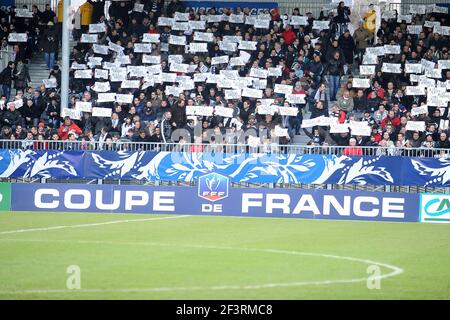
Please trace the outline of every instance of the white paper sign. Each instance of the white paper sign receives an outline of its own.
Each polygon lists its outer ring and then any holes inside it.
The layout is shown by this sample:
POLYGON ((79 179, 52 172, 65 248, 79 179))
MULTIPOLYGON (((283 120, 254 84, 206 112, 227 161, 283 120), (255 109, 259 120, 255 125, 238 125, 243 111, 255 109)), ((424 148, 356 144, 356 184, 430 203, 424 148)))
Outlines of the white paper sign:
POLYGON ((149 55, 144 54, 143 56, 142 54, 142 63, 151 64, 160 64, 161 62, 161 56, 157 56, 149 55))
POLYGON ((291 85, 279 84, 275 84, 274 91, 276 93, 284 94, 287 95, 291 94, 293 90, 293 86, 291 85))
POLYGON ((206 26, 206 22, 204 21, 190 21, 188 22, 190 30, 205 30, 206 26))
POLYGON ((386 52, 384 51, 386 51, 384 46, 377 46, 373 47, 370 47, 366 48, 365 54, 379 56, 384 56, 386 52))
POLYGON ((159 17, 158 20, 158 26, 167 26, 172 27, 175 22, 175 19, 166 17, 159 17))
POLYGON ((115 82, 117 82, 122 81, 127 79, 127 69, 124 67, 114 67, 116 68, 112 68, 108 71, 110 71, 110 81, 115 82))
POLYGON ((98 35, 96 34, 82 34, 80 41, 82 43, 97 43, 98 39, 98 35))
POLYGON ((298 108, 294 107, 280 107, 279 106, 278 111, 280 115, 289 116, 297 116, 298 112, 298 108))
POLYGON ((249 75, 252 77, 258 78, 265 79, 268 77, 268 70, 264 69, 256 68, 251 68, 250 71, 249 75))
POLYGON ((16 17, 25 18, 33 18, 33 12, 28 10, 29 9, 23 8, 16 8, 15 11, 15 15, 16 17))
POLYGON ((27 42, 28 38, 26 33, 10 33, 8 36, 8 42, 27 42))
POLYGON ((378 57, 375 55, 365 54, 363 57, 363 64, 366 65, 376 65, 378 62, 378 57))
POLYGON ((116 94, 114 93, 98 93, 98 95, 97 102, 99 103, 110 102, 114 102, 116 94))
POLYGON ((88 69, 89 70, 75 70, 74 78, 85 79, 91 79, 92 77, 92 70, 88 69))
POLYGON ((207 42, 213 42, 214 40, 214 35, 213 33, 201 32, 197 31, 194 33, 194 37, 193 39, 194 41, 207 42))
POLYGON ((61 111, 61 118, 68 117, 73 120, 79 120, 81 119, 81 115, 79 110, 68 108, 63 108, 61 111))
POLYGON ((349 124, 345 123, 335 123, 330 125, 330 133, 340 134, 341 133, 348 133, 349 131, 349 124))
POLYGON ((228 90, 225 90, 225 99, 230 100, 239 100, 241 97, 241 90, 239 89, 232 89, 228 90))
POLYGON ((370 136, 371 134, 371 128, 368 124, 367 122, 352 121, 350 122, 350 126, 351 134, 354 136, 370 136))
POLYGON ((112 109, 110 108, 103 108, 95 107, 93 108, 92 109, 92 116, 95 117, 111 117, 112 113, 112 109))
POLYGON ((422 73, 422 68, 423 68, 422 64, 418 63, 405 63, 405 73, 411 73, 418 74, 422 73))
POLYGON ((188 64, 178 63, 171 63, 170 66, 170 71, 172 72, 183 73, 187 73, 188 71, 189 66, 188 64))
POLYGON ((140 81, 138 80, 123 80, 121 83, 121 88, 134 89, 136 89, 140 87, 140 81))
POLYGON ((292 16, 290 20, 290 25, 296 26, 300 25, 304 26, 308 25, 308 17, 306 16, 292 16))
POLYGON ((324 21, 314 20, 313 23, 313 27, 311 28, 318 30, 325 30, 329 29, 329 27, 330 21, 324 21))
POLYGON ((46 88, 56 88, 57 86, 57 80, 54 78, 50 78, 48 79, 44 79, 42 80, 45 87, 46 88))
POLYGON ((134 96, 131 94, 116 94, 116 98, 115 101, 119 103, 127 104, 131 104, 133 101, 134 96))
POLYGON ((213 57, 212 56, 211 63, 212 65, 223 64, 227 64, 229 60, 229 56, 227 55, 223 55, 225 56, 213 57))
POLYGON ((375 75, 375 66, 373 65, 360 65, 360 75, 375 75))
POLYGON ((161 42, 160 41, 160 34, 156 34, 144 33, 143 36, 142 42, 157 43, 161 42))
POLYGON ((186 37, 184 36, 180 36, 170 35, 169 38, 169 44, 176 45, 180 45, 185 46, 186 44, 186 37))
POLYGON ((233 108, 217 106, 215 108, 215 115, 230 118, 234 117, 233 116, 234 109, 233 108))
POLYGON ((95 82, 93 87, 92 88, 94 91, 99 92, 105 92, 110 91, 110 83, 108 82, 95 82))
POLYGON ((353 78, 353 80, 352 84, 354 88, 370 88, 370 79, 358 78, 353 78))
POLYGON ((400 54, 400 46, 398 45, 384 45, 385 52, 386 56, 388 54, 400 54))
POLYGON ((187 51, 191 53, 196 53, 200 52, 204 53, 208 52, 208 48, 207 43, 189 43, 191 44, 187 45, 187 51))
POLYGON ((419 132, 425 131, 426 128, 425 121, 408 121, 406 124, 406 130, 409 131, 421 131, 419 132))
POLYGON ((92 104, 91 102, 77 101, 75 104, 75 109, 81 112, 92 112, 92 104))
POLYGON ((401 64, 391 63, 383 63, 382 68, 382 72, 389 73, 400 73, 402 72, 401 68, 401 64))
POLYGON ((135 43, 134 46, 134 52, 137 53, 151 53, 152 49, 152 48, 151 44, 145 43, 135 43))
POLYGON ((123 52, 124 48, 123 47, 112 42, 109 42, 108 44, 109 50, 119 53, 123 52))
POLYGON ((426 114, 428 113, 428 109, 427 105, 423 105, 419 107, 413 107, 411 110, 411 115, 413 116, 417 116, 422 114, 426 114))
POLYGON ((404 21, 408 24, 411 23, 412 19, 412 15, 403 15, 399 14, 397 17, 397 22, 400 23, 403 21, 404 21))
POLYGON ((405 94, 408 95, 414 95, 412 96, 421 95, 425 95, 425 87, 421 86, 407 86, 406 89, 405 94))
POLYGON ((238 49, 241 50, 249 50, 251 51, 256 50, 257 42, 255 41, 246 41, 242 40, 238 42, 240 43, 239 44, 238 49))
POLYGON ((231 14, 229 17, 229 22, 232 23, 240 24, 244 23, 244 14, 238 14, 240 15, 235 14, 231 14))
POLYGON ((408 33, 411 34, 416 35, 421 33, 423 28, 421 25, 408 25, 407 28, 408 33))
POLYGON ((242 90, 242 94, 240 94, 244 97, 248 97, 261 99, 262 97, 262 90, 249 88, 248 89, 247 87, 242 90))
POLYGON ((106 32, 106 27, 104 23, 100 23, 96 24, 90 24, 89 27, 89 33, 101 33, 106 32))
POLYGON ((280 67, 269 67, 268 70, 268 76, 273 76, 278 77, 282 76, 282 68, 280 67))
POLYGON ((287 94, 286 97, 286 101, 287 101, 292 104, 304 104, 306 103, 305 99, 306 95, 304 94, 287 94))

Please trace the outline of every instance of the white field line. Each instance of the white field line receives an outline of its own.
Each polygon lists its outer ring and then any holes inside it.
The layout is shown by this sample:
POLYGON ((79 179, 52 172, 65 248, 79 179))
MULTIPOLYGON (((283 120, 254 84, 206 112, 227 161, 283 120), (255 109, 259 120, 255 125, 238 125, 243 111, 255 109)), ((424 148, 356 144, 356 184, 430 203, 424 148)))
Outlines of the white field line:
MULTIPOLYGON (((81 289, 77 290, 57 289, 36 289, 26 290, 0 291, 0 295, 21 294, 40 294, 63 293, 118 293, 161 292, 184 291, 199 291, 238 290, 262 289, 282 287, 311 286, 351 283, 366 282, 368 278, 354 278, 352 279, 340 279, 332 280, 310 281, 279 283, 272 283, 249 285, 227 285, 203 286, 181 287, 139 288, 97 289, 81 289)), ((380 280, 396 276, 404 272, 402 268, 384 263, 365 259, 328 254, 284 250, 270 249, 248 248, 213 246, 172 244, 168 243, 134 242, 94 241, 84 241, 31 239, 0 239, 0 241, 25 242, 53 242, 85 244, 117 245, 134 246, 152 246, 179 247, 199 249, 226 250, 240 251, 303 256, 310 256, 341 260, 345 260, 370 265, 377 265, 392 270, 391 272, 377 276, 373 276, 370 280, 380 280)))
POLYGON ((78 228, 91 227, 107 225, 123 223, 136 222, 151 221, 162 220, 175 219, 187 217, 190 217, 190 215, 176 215, 178 216, 162 217, 154 218, 138 219, 116 220, 104 222, 88 224, 70 225, 66 225, 47 227, 23 229, 4 231, 0 232, 0 235, 9 234, 21 233, 41 231, 45 231, 65 229, 72 228, 78 228))

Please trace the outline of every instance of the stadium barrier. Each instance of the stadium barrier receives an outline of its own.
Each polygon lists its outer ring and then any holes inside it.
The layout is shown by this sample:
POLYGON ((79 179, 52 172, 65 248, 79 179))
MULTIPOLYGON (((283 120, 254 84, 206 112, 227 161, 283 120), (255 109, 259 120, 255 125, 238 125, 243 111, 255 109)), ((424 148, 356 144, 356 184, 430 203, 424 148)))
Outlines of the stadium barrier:
POLYGON ((84 185, 5 183, 0 183, 0 210, 23 211, 86 212, 151 214, 175 214, 250 217, 292 218, 373 221, 450 223, 450 195, 368 192, 327 190, 276 189, 254 188, 234 188, 229 186, 229 178, 215 173, 211 173, 202 176, 197 187, 169 187, 106 185, 84 185), (27 201, 23 201, 26 194, 27 201))
MULTIPOLYGON (((272 144, 261 144, 257 146, 251 146, 247 144, 191 143, 173 143, 133 142, 127 139, 122 139, 118 141, 106 142, 95 141, 43 140, 0 140, 0 149, 48 150, 70 150, 93 151, 107 150, 108 151, 159 151, 229 153, 237 154, 248 153, 289 154, 295 154, 300 155, 309 154, 332 155, 344 155, 346 146, 301 145, 297 144, 284 145, 272 144)), ((440 148, 418 148, 367 146, 359 146, 352 148, 360 150, 362 155, 369 156, 396 156, 413 157, 436 158, 450 158, 450 149, 440 148)))
POLYGON ((213 172, 229 177, 232 183, 325 184, 384 185, 411 186, 450 187, 450 159, 368 156, 357 157, 313 154, 308 155, 245 153, 238 154, 216 153, 137 151, 133 152, 99 151, 78 151, 34 150, 0 149, 0 178, 99 179, 112 180, 177 181, 188 183, 196 182, 202 174, 213 172))

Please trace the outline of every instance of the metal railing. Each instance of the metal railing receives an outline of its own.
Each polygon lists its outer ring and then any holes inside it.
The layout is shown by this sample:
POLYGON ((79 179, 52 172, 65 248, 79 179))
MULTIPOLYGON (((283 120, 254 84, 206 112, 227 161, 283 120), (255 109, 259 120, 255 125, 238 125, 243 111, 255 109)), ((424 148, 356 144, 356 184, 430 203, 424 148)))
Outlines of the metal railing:
POLYGON ((450 149, 430 148, 411 148, 360 146, 353 147, 343 146, 316 146, 292 144, 293 145, 262 144, 256 147, 245 144, 219 144, 197 143, 163 143, 141 142, 134 142, 122 139, 123 140, 105 142, 97 141, 88 141, 32 140, 0 140, 0 149, 43 150, 63 150, 96 151, 106 150, 113 151, 148 151, 181 152, 228 153, 232 154, 249 153, 288 154, 293 154, 306 155, 310 154, 331 155, 364 156, 392 156, 415 157, 440 158, 450 158, 450 149))

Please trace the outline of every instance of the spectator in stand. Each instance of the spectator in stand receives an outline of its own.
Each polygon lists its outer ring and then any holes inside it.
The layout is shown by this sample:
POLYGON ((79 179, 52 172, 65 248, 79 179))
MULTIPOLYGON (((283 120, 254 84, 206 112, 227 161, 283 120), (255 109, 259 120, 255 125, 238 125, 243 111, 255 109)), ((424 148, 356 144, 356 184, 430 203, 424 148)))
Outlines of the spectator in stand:
POLYGON ((70 118, 66 116, 64 119, 64 122, 59 129, 58 134, 61 140, 67 140, 69 136, 70 132, 76 135, 81 135, 82 131, 70 118))

